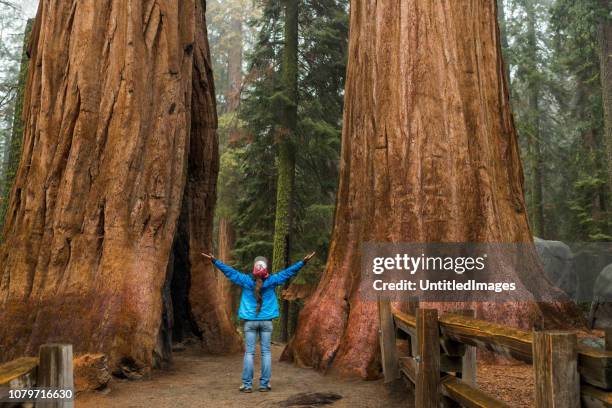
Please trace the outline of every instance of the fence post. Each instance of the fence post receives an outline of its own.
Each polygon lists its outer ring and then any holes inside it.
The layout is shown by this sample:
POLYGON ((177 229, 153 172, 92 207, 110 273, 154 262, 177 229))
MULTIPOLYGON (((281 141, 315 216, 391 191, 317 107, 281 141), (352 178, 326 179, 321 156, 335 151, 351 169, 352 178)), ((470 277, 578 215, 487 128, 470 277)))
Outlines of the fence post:
POLYGON ((612 351, 612 328, 605 328, 604 331, 605 335, 604 342, 604 349, 607 351, 612 351))
MULTIPOLYGON (((408 313, 415 316, 419 307, 419 300, 418 296, 410 296, 408 300, 408 313)), ((418 353, 417 341, 416 336, 409 336, 410 354, 411 357, 415 357, 418 353)))
MULTIPOLYGON (((45 344, 39 347, 39 360, 37 386, 43 388, 48 388, 60 390, 71 390, 74 398, 73 361, 72 345, 68 344, 45 344)), ((54 408, 70 408, 74 407, 74 399, 62 401, 54 400, 47 402, 37 402, 35 407, 54 408)))
POLYGON ((438 314, 436 309, 423 309, 419 308, 416 313, 417 337, 418 354, 415 358, 417 361, 417 374, 415 406, 421 408, 438 408, 440 397, 439 391, 440 375, 440 342, 439 337, 438 314))
POLYGON ((408 299, 408 313, 412 315, 416 315, 416 312, 419 307, 419 297, 417 296, 410 296, 408 299))
POLYGON ((533 361, 535 380, 535 400, 537 408, 571 408, 580 406, 580 381, 577 366, 577 337, 575 333, 552 331, 533 331, 533 361))
POLYGON ((388 383, 393 381, 400 377, 399 364, 396 342, 396 331, 391 309, 390 300, 378 298, 379 325, 379 341, 380 345, 384 378, 384 382, 388 383))
MULTIPOLYGON (((462 365, 461 380, 471 385, 476 385, 477 371, 477 351, 476 347, 465 345, 465 352, 462 358, 462 365)), ((465 316, 470 317, 475 317, 475 310, 459 310, 455 313, 465 316)))

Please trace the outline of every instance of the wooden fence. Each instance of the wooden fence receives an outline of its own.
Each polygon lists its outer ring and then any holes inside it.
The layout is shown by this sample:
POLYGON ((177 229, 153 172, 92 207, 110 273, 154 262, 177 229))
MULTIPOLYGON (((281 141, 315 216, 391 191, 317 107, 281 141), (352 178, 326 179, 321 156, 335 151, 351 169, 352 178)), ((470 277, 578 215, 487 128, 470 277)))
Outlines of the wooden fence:
MULTIPOLYGON (((71 390, 74 398, 73 360, 72 345, 62 344, 46 344, 39 347, 39 357, 22 357, 4 364, 0 364, 0 399, 2 396, 2 388, 6 389, 19 390, 29 389, 33 387, 60 390, 71 390)), ((74 399, 56 400, 49 400, 36 402, 35 407, 54 408, 72 408, 74 404, 74 399)), ((24 406, 32 406, 32 403, 23 403, 24 406)), ((22 404, 14 404, 18 406, 22 404)))
POLYGON ((402 377, 415 385, 415 406, 419 408, 430 408, 463 406, 469 408, 500 407, 512 407, 479 389, 476 384, 476 349, 486 350, 533 365, 535 382, 535 408, 573 408, 580 407, 593 408, 612 407, 612 351, 607 350, 612 345, 606 340, 606 350, 589 347, 579 344, 575 332, 541 331, 529 332, 475 319, 472 311, 460 311, 439 316, 436 309, 418 309, 418 302, 412 301, 409 307, 410 313, 404 313, 393 309, 388 301, 379 300, 380 345, 385 382, 390 382, 402 377), (409 350, 401 355, 396 344, 397 335, 407 337, 409 350))

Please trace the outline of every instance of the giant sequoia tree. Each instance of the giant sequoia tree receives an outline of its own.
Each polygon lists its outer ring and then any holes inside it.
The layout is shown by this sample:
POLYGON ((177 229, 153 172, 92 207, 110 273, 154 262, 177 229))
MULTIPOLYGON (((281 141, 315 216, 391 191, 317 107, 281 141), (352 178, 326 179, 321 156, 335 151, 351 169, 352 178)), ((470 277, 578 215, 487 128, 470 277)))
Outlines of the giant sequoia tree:
MULTIPOLYGON (((351 2, 349 56, 345 98, 340 177, 334 228, 326 269, 317 289, 300 314, 299 326, 283 357, 304 365, 324 369, 334 366, 341 372, 368 378, 376 377, 379 371, 376 303, 363 300, 359 292, 360 272, 360 244, 367 241, 404 242, 532 242, 523 195, 523 178, 515 129, 510 109, 494 1, 356 0, 351 2)), ((531 302, 520 305, 489 305, 478 310, 481 316, 512 324, 527 325, 529 320, 545 309, 531 302)), ((570 319, 577 315, 565 304, 556 304, 543 315, 554 319, 554 313, 565 313, 570 319)), ((542 276, 540 284, 550 285, 542 276)))
MULTIPOLYGON (((0 251, 0 339, 2 360, 36 352, 41 342, 60 341, 73 343, 76 351, 107 351, 113 363, 144 370, 150 367, 162 320, 162 290, 168 271, 181 278, 183 293, 173 293, 173 297, 192 300, 181 305, 207 350, 215 353, 239 348, 239 340, 217 298, 215 279, 209 265, 200 259, 199 252, 210 248, 218 160, 214 90, 208 49, 204 0, 189 0, 172 3, 148 0, 105 1, 41 2, 29 45, 31 60, 25 96, 23 152, 12 191, 4 228, 5 241, 0 251)), ((173 319, 164 318, 167 327, 173 319)))

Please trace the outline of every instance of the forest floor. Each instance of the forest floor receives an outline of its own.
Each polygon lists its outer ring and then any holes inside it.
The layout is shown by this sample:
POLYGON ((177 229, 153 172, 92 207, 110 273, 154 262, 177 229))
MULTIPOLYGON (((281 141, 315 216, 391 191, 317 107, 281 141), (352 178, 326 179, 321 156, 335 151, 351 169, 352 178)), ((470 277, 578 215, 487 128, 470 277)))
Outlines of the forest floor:
MULTIPOLYGON (((477 381, 478 387, 487 393, 508 404, 516 408, 529 408, 535 406, 534 400, 535 396, 534 391, 535 382, 533 368, 531 365, 513 361, 505 364, 488 364, 478 361, 477 381)), ((587 331, 577 332, 579 341, 589 346, 596 347, 603 347, 603 340, 604 332, 600 330, 587 331), (599 346, 595 345, 599 342, 599 346)))
MULTIPOLYGON (((238 391, 242 366, 242 355, 220 356, 203 355, 196 350, 189 348, 181 352, 174 353, 174 364, 172 370, 154 370, 151 380, 141 381, 113 380, 108 391, 79 394, 76 401, 79 408, 117 407, 132 408, 210 407, 236 408, 249 407, 312 407, 316 405, 288 405, 282 403, 301 393, 328 392, 340 394, 343 398, 327 406, 334 408, 346 408, 411 407, 415 396, 401 380, 389 386, 379 381, 346 380, 332 375, 323 375, 315 370, 299 368, 291 364, 278 361, 283 346, 273 344, 272 349, 273 356, 272 391, 267 393, 254 392, 250 394, 243 394, 238 391)), ((478 361, 477 386, 493 396, 517 408, 534 407, 534 386, 533 369, 530 365, 519 363, 492 364, 478 361)), ((256 355, 254 384, 257 384, 260 356, 256 355)), ((595 338, 602 334, 597 332, 595 338)))
MULTIPOLYGON (((393 386, 385 386, 381 380, 376 381, 344 380, 331 375, 323 375, 311 369, 303 369, 290 364, 278 361, 283 346, 273 345, 272 391, 267 393, 254 392, 250 394, 239 393, 238 389, 241 383, 242 355, 220 356, 203 355, 192 349, 174 353, 173 369, 163 371, 154 370, 151 380, 141 381, 113 380, 107 392, 91 392, 79 394, 76 400, 76 407, 83 408, 115 407, 132 408, 203 407, 209 408, 278 407, 288 406, 282 402, 300 393, 329 392, 340 394, 343 398, 328 406, 332 408, 357 408, 408 407, 413 398, 407 388, 400 384, 393 386)), ((256 354, 255 377, 253 382, 257 385, 259 369, 259 356, 256 354)))
POLYGON ((521 363, 505 364, 501 365, 493 364, 485 364, 478 362, 477 380, 478 388, 515 408, 530 408, 534 406, 534 384, 533 369, 531 365, 521 363))

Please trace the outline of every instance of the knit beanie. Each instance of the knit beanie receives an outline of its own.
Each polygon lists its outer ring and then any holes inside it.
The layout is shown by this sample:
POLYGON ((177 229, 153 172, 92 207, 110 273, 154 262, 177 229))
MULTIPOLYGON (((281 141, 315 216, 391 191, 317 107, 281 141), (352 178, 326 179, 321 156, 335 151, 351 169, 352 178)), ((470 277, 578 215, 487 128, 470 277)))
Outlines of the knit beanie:
POLYGON ((268 266, 268 261, 265 257, 259 256, 255 258, 253 270, 253 276, 257 278, 259 278, 263 280, 267 279, 269 277, 268 266))

